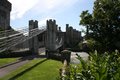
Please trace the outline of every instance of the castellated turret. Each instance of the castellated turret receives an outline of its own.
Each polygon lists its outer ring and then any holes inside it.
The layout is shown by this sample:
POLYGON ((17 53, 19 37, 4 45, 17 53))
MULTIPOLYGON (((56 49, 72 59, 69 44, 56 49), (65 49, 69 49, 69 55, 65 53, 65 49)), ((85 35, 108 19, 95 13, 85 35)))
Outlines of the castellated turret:
POLYGON ((0 28, 4 30, 6 30, 11 29, 10 24, 10 15, 12 4, 7 0, 0 0, 0 28))

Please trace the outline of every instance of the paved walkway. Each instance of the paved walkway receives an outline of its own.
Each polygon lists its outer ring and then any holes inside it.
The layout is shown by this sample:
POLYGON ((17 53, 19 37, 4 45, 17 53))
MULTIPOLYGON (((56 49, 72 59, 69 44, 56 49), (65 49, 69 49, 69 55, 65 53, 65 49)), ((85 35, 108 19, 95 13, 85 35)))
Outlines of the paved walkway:
POLYGON ((77 58, 76 53, 81 56, 84 60, 87 60, 89 55, 85 52, 72 52, 71 55, 71 63, 74 64, 79 64, 80 62, 77 58))
POLYGON ((18 63, 5 67, 0 69, 0 78, 6 75, 20 67, 28 62, 30 60, 24 60, 26 61, 22 61, 18 63))
MULTIPOLYGON (((28 56, 28 57, 25 57, 23 59, 21 59, 21 61, 17 63, 7 66, 0 69, 0 78, 3 77, 8 74, 11 73, 12 71, 14 71, 20 67, 22 66, 31 60, 35 58, 41 58, 41 56, 28 56)), ((39 49, 39 54, 45 52, 45 48, 41 48, 39 49)), ((42 54, 43 55, 43 54, 42 54)), ((42 57, 43 57, 43 56, 42 57)))

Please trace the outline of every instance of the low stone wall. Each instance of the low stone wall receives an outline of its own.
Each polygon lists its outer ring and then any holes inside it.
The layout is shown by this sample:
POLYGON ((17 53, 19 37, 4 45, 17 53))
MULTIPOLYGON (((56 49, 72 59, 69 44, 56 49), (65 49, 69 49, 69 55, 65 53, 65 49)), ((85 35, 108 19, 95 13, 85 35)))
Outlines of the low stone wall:
POLYGON ((60 74, 60 79, 62 80, 66 80, 66 75, 69 75, 69 66, 66 59, 65 61, 64 59, 63 66, 59 71, 61 72, 59 72, 60 74))

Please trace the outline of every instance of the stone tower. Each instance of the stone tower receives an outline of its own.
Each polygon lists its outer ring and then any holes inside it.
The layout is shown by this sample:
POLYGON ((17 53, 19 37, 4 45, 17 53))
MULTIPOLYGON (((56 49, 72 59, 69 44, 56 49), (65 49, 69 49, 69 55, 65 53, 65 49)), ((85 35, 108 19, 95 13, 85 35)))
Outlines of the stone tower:
POLYGON ((51 19, 49 20, 47 20, 47 42, 46 49, 50 51, 53 51, 53 53, 56 49, 56 40, 57 28, 56 21, 51 19))
POLYGON ((7 0, 0 0, 0 28, 3 28, 1 29, 6 30, 11 29, 10 24, 10 15, 12 4, 7 0))

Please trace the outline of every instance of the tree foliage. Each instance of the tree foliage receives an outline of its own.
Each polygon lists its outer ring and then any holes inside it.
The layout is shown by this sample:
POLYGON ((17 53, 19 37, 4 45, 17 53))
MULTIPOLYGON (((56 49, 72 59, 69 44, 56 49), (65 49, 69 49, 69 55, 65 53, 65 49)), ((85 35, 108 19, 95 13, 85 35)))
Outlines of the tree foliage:
POLYGON ((101 43, 105 50, 109 50, 120 49, 119 46, 120 48, 120 0, 97 0, 94 2, 93 13, 90 14, 88 11, 87 9, 87 11, 83 11, 80 16, 81 17, 80 24, 87 27, 89 31, 89 32, 88 36, 92 38, 100 43, 101 43))

